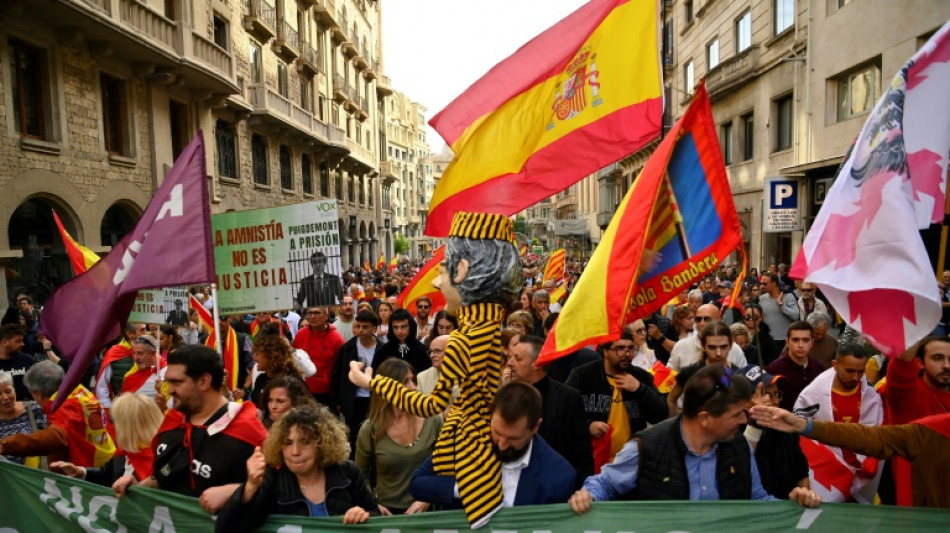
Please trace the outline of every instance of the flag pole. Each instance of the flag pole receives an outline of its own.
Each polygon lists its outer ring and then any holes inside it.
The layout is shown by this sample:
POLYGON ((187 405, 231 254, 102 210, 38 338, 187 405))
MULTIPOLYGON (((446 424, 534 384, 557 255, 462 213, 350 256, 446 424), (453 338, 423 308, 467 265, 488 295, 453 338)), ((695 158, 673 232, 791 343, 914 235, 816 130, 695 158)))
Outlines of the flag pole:
POLYGON ((214 334, 215 332, 215 349, 218 354, 223 356, 221 345, 221 336, 219 314, 218 300, 216 288, 216 283, 211 283, 210 285, 213 304, 214 334))
POLYGON ((948 226, 948 219, 950 219, 950 191, 946 191, 949 193, 945 195, 945 215, 942 224, 938 258, 937 264, 935 270, 935 276, 938 281, 942 281, 942 272, 945 267, 946 254, 948 239, 948 233, 950 233, 950 226, 948 226))
POLYGON ((154 373, 158 374, 158 369, 161 365, 161 335, 162 337, 161 324, 157 329, 157 338, 158 346, 157 350, 158 357, 156 361, 156 365, 154 367, 154 373))

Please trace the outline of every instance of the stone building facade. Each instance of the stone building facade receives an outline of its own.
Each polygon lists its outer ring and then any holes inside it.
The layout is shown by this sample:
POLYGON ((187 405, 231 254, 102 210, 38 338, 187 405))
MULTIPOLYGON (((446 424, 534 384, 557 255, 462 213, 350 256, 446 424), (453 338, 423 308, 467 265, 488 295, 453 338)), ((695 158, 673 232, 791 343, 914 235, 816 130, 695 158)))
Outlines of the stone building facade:
POLYGON ((339 199, 343 266, 356 265, 392 252, 389 204, 382 202, 384 182, 379 176, 380 156, 385 147, 383 98, 393 92, 382 72, 379 1, 365 0, 13 0, 0 4, 0 112, 0 189, 0 261, 6 269, 5 283, 0 283, 0 297, 9 302, 14 292, 25 291, 42 299, 72 275, 50 213, 55 210, 77 242, 103 253, 134 225, 179 152, 201 130, 207 150, 207 173, 213 213, 290 204, 325 198, 339 199))

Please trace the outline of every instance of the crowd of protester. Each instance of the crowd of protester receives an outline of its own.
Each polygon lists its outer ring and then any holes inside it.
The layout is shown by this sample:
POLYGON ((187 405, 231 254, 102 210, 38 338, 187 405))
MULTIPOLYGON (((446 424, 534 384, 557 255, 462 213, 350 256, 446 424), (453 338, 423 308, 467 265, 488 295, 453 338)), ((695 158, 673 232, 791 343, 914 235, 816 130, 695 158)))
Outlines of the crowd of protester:
MULTIPOLYGON (((817 506, 823 497, 797 434, 828 444, 855 477, 839 501, 950 507, 950 491, 940 477, 950 458, 950 342, 943 328, 891 361, 874 352, 842 322, 814 284, 790 280, 783 264, 740 276, 735 265, 723 266, 650 315, 626 325, 620 338, 573 352, 543 367, 536 364, 543 345, 568 298, 584 298, 572 290, 587 260, 567 259, 563 284, 541 279, 542 259, 524 261, 524 290, 505 312, 500 347, 507 361, 491 411, 492 448, 502 463, 505 506, 568 502, 577 513, 586 512, 593 501, 620 499, 792 499, 806 506, 817 506), (662 368, 677 372, 669 387, 658 386, 654 374, 662 368)), ((251 531, 271 514, 343 517, 344 523, 361 523, 376 515, 409 514, 461 507, 455 479, 434 474, 431 454, 447 412, 425 419, 400 410, 349 381, 349 362, 357 361, 413 390, 431 393, 440 374, 447 341, 460 324, 423 297, 414 302, 415 315, 401 307, 398 297, 424 262, 404 262, 396 271, 351 269, 342 274, 340 304, 221 317, 221 334, 240 364, 234 381, 193 311, 183 328, 129 323, 118 340, 104 352, 57 412, 48 411, 69 364, 41 330, 41 310, 27 294, 18 295, 0 328, 0 454, 4 459, 109 486, 120 496, 137 484, 195 497, 206 511, 217 515, 217 531, 251 531)), ((208 287, 190 288, 201 305, 214 306, 208 287)))

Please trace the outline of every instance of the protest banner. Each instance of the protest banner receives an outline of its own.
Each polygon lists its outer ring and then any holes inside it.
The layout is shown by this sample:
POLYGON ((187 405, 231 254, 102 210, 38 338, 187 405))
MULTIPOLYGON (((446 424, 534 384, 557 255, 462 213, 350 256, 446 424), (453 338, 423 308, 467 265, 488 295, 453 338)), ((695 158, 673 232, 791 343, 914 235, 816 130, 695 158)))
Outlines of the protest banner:
POLYGON ((340 248, 340 232, 336 199, 269 208, 212 215, 212 225, 217 281, 217 302, 220 312, 224 315, 298 308, 314 305, 335 305, 341 301, 342 295, 340 248))
POLYGON ((159 289, 151 289, 139 291, 137 295, 132 311, 127 322, 181 326, 186 326, 188 322, 188 302, 189 294, 186 286, 178 286, 159 289))
MULTIPOLYGON (((824 503, 816 509, 804 509, 791 501, 728 501, 638 502, 594 502, 590 513, 575 515, 566 503, 501 509, 480 532, 534 533, 540 531, 555 533, 582 532, 615 533, 635 531, 641 533, 676 531, 698 533, 716 533, 737 529, 752 531, 798 531, 839 533, 844 527, 858 531, 943 531, 950 518, 950 510, 824 503)), ((197 499, 159 490, 134 488, 120 500, 116 500, 110 488, 0 461, 0 486, 4 487, 4 497, 0 499, 0 531, 7 533, 42 531, 73 532, 156 532, 213 531, 213 518, 200 508, 197 499)), ((471 531, 461 510, 386 517, 373 517, 363 524, 342 526, 342 517, 314 518, 291 516, 271 516, 258 531, 273 533, 299 533, 327 531, 409 533, 462 532, 471 531)))

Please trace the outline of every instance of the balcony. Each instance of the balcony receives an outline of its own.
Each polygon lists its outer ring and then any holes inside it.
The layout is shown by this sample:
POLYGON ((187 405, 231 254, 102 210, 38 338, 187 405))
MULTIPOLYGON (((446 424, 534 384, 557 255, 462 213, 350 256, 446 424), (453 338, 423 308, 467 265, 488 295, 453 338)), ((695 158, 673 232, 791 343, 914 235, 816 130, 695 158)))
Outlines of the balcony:
POLYGON ((380 75, 376 83, 376 87, 377 93, 383 96, 389 96, 393 94, 393 90, 389 76, 380 75))
POLYGON ((324 73, 323 65, 320 60, 320 56, 311 44, 300 38, 298 45, 298 49, 300 52, 300 56, 297 60, 298 71, 305 75, 312 77, 318 73, 324 73))
POLYGON ((318 4, 318 0, 299 0, 299 3, 302 5, 303 9, 306 9, 314 6, 318 4))
POLYGON ((359 54, 356 47, 349 39, 344 39, 341 44, 341 51, 346 59, 352 59, 359 54))
POLYGON ((338 103, 346 102, 348 95, 347 87, 343 76, 339 74, 335 74, 333 78, 333 99, 338 103))
POLYGON ((358 108, 356 112, 358 120, 365 121, 368 117, 368 102, 366 98, 361 95, 358 99, 358 108))
POLYGON ((752 46, 741 54, 726 60, 706 75, 706 86, 711 100, 715 101, 727 93, 740 87, 755 79, 758 74, 760 51, 758 46, 752 46))
POLYGON ((252 108, 251 116, 254 123, 270 124, 282 128, 290 128, 300 137, 310 141, 315 141, 321 144, 339 146, 333 141, 338 141, 339 134, 333 131, 329 125, 319 120, 310 112, 300 107, 265 85, 260 84, 249 86, 250 101, 252 108))
POLYGON ((277 35, 272 47, 275 54, 288 63, 294 61, 300 54, 299 47, 299 33, 285 20, 280 20, 278 27, 277 35))
POLYGON ((369 65, 368 60, 366 55, 356 55, 355 60, 354 58, 355 65, 358 69, 363 70, 368 69, 369 65))
POLYGON ((374 59, 370 61, 370 68, 365 69, 362 73, 366 80, 371 81, 377 79, 377 74, 379 71, 379 65, 378 60, 374 59))
POLYGON ((349 151, 346 158, 350 164, 359 167, 363 171, 371 171, 376 169, 377 165, 375 157, 373 153, 358 143, 350 139, 346 139, 346 146, 349 151))
POLYGON ((330 23, 331 37, 336 43, 342 43, 347 40, 346 29, 347 21, 345 17, 338 16, 330 23))
POLYGON ((245 0, 245 14, 243 22, 245 30, 251 35, 263 43, 265 43, 276 35, 277 23, 276 11, 273 5, 269 4, 266 0, 245 0))
POLYGON ((394 163, 391 161, 384 161, 379 163, 379 170, 380 176, 383 180, 383 186, 389 186, 396 182, 397 178, 396 172, 394 168, 394 163))

